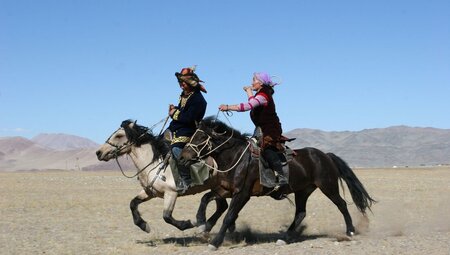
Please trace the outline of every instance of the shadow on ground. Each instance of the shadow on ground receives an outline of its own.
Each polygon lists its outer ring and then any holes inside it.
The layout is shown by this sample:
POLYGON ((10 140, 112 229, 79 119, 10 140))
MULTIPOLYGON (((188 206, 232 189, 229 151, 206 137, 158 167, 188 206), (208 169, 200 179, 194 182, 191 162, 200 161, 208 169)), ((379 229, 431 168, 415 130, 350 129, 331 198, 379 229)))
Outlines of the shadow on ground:
MULTIPOLYGON (((270 233, 262 233, 253 231, 249 228, 242 229, 233 233, 227 233, 225 239, 223 246, 227 246, 242 243, 249 245, 265 243, 274 243, 281 239, 289 243, 295 243, 320 238, 329 237, 326 235, 303 235, 300 233, 307 228, 304 226, 299 233, 291 233, 287 234, 286 232, 270 233)), ((198 236, 184 237, 173 237, 156 240, 149 240, 147 241, 139 240, 135 242, 139 244, 144 244, 148 246, 156 246, 159 244, 173 244, 186 247, 190 246, 203 245, 209 242, 217 233, 213 233, 211 234, 199 234, 198 236)))

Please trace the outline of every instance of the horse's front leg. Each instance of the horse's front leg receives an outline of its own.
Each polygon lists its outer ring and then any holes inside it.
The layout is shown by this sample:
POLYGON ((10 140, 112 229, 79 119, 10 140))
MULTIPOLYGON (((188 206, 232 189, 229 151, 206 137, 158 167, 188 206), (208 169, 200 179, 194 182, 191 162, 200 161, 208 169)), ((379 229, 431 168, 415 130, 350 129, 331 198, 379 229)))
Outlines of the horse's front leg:
POLYGON ((148 233, 150 233, 150 227, 147 222, 143 220, 138 209, 139 204, 140 204, 154 198, 154 196, 150 196, 143 190, 141 190, 139 194, 133 199, 131 200, 130 204, 130 208, 132 213, 134 224, 136 225, 144 231, 148 233))
POLYGON ((227 229, 234 225, 240 211, 250 199, 250 194, 249 190, 242 190, 240 193, 234 194, 231 200, 230 205, 228 211, 225 216, 223 223, 218 233, 215 237, 210 243, 209 248, 212 250, 216 250, 223 242, 225 237, 225 233, 227 229))
POLYGON ((189 229, 194 227, 190 220, 181 220, 183 221, 176 220, 172 217, 172 213, 174 209, 176 201, 178 194, 175 192, 170 191, 166 191, 164 194, 164 204, 163 219, 168 223, 176 227, 181 230, 184 230, 189 229))
POLYGON ((208 205, 211 201, 215 199, 215 193, 211 191, 210 191, 206 193, 205 193, 201 199, 201 201, 199 207, 197 211, 196 218, 197 222, 196 223, 198 227, 203 228, 205 227, 206 221, 206 210, 208 205))
MULTIPOLYGON (((228 207, 228 204, 225 198, 222 197, 216 193, 212 191, 210 191, 203 196, 199 207, 197 213, 197 225, 199 229, 203 232, 210 232, 210 231, 216 223, 220 216, 225 212, 228 207), (214 200, 216 201, 216 210, 212 216, 206 221, 206 213, 207 205, 214 200)), ((235 224, 232 224, 229 229, 230 232, 234 232, 235 228, 235 224)))

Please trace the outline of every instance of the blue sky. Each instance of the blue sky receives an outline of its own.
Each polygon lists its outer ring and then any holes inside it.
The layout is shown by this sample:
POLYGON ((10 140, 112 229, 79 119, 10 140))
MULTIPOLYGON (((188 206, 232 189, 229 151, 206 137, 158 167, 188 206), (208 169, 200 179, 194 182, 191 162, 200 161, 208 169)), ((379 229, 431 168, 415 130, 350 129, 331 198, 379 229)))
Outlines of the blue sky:
MULTIPOLYGON (((450 1, 400 1, 195 1, 120 1, 0 0, 0 136, 22 136, 30 138, 40 133, 66 133, 85 137, 101 143, 127 118, 136 119, 143 125, 150 126, 164 118, 169 104, 176 104, 180 90, 173 74, 184 67, 196 64, 198 74, 204 81, 208 92, 205 96, 208 102, 207 115, 215 115, 219 104, 238 103, 247 100, 242 86, 250 84, 253 71, 266 71, 281 78, 283 83, 276 87, 275 98, 278 112, 285 132, 298 128, 311 128, 329 131, 356 130, 402 125, 450 129, 450 1)), ((247 132, 254 130, 247 113, 234 113, 230 120, 234 127, 247 132)))

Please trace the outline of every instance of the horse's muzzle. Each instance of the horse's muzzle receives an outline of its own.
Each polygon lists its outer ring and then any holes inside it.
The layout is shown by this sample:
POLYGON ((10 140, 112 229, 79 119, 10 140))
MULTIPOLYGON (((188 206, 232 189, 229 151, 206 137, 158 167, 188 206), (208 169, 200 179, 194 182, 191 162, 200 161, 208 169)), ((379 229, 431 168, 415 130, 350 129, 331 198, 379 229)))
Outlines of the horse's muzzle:
POLYGON ((97 158, 99 161, 105 161, 104 156, 103 158, 103 154, 101 150, 97 150, 96 152, 97 158))

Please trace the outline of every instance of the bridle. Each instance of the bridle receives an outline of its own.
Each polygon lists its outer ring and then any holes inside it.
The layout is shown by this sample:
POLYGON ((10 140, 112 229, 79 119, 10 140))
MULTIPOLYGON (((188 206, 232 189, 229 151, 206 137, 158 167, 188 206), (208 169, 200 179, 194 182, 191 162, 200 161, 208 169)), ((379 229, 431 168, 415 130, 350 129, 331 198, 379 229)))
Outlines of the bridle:
MULTIPOLYGON (((121 145, 115 144, 110 141, 111 137, 121 129, 123 129, 122 127, 118 129, 104 142, 110 145, 110 146, 115 147, 115 150, 110 153, 113 154, 115 160, 121 171, 122 175, 128 178, 134 178, 137 176, 149 167, 153 162, 153 161, 149 163, 144 167, 142 169, 138 169, 137 173, 131 176, 126 175, 118 159, 119 156, 121 151, 125 148, 131 147, 131 146, 135 144, 136 143, 129 140, 123 144, 121 145)), ((162 161, 156 165, 156 166, 149 170, 147 175, 152 171, 158 167, 160 165, 161 165, 162 161)), ((138 140, 146 134, 142 133, 136 140, 138 140)), ((151 184, 152 185, 154 181, 154 179, 151 184)))
POLYGON ((126 140, 128 141, 120 145, 118 144, 114 144, 110 141, 113 136, 121 129, 124 129, 121 127, 111 134, 111 136, 104 142, 115 148, 115 150, 110 153, 113 154, 116 159, 120 154, 120 153, 123 149, 128 147, 134 144, 133 142, 130 142, 130 140, 126 140))
MULTIPOLYGON (((190 141, 184 146, 191 148, 196 154, 195 158, 198 159, 203 159, 218 149, 225 144, 233 137, 234 131, 232 130, 230 137, 228 137, 225 141, 214 148, 212 148, 213 146, 211 141, 212 137, 207 133, 204 131, 200 129, 196 129, 196 130, 192 136, 191 135, 190 141), (207 137, 204 141, 198 144, 193 144, 192 142, 197 133, 201 133, 200 132, 205 134, 207 137), (201 152, 206 148, 208 148, 208 152, 202 155, 201 152)), ((223 135, 227 132, 226 131, 223 133, 217 133, 217 135, 223 135)))
MULTIPOLYGON (((233 166, 226 170, 221 170, 214 166, 208 165, 204 160, 205 158, 228 142, 232 138, 234 134, 234 130, 232 129, 231 134, 227 139, 216 147, 212 148, 213 146, 211 141, 212 137, 206 132, 198 128, 191 137, 189 142, 184 146, 191 148, 197 155, 192 159, 196 160, 203 161, 204 164, 210 168, 222 173, 227 172, 233 169, 240 161, 243 157, 245 153, 250 147, 250 143, 248 143, 246 147, 243 151, 239 158, 233 166), (193 144, 192 142, 195 136, 199 132, 204 133, 207 137, 205 140, 198 144, 193 144), (209 151, 202 155, 201 152, 207 147, 209 151)), ((217 135, 225 135, 226 131, 222 133, 214 133, 217 135)))

